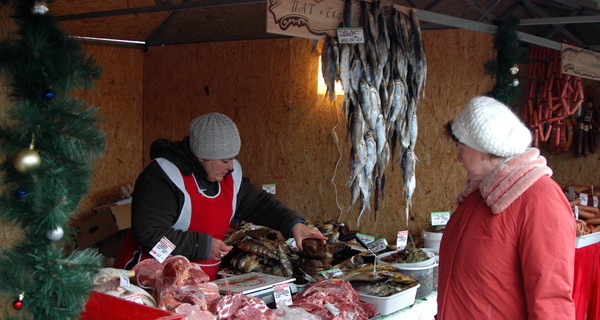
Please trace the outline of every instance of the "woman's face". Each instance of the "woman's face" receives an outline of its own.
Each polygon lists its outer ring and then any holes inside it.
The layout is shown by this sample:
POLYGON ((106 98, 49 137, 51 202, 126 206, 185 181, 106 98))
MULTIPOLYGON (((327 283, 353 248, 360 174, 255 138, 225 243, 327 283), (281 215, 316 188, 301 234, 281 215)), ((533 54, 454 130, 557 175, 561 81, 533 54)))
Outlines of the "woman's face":
POLYGON ((198 159, 204 168, 207 174, 207 180, 214 182, 218 182, 222 181, 225 176, 229 173, 229 171, 233 170, 234 158, 230 159, 216 160, 212 160, 198 159))
POLYGON ((496 166, 492 163, 490 154, 481 152, 466 145, 462 143, 458 142, 456 145, 459 151, 457 158, 458 161, 462 163, 463 166, 467 172, 467 176, 470 181, 482 181, 494 170, 496 166))

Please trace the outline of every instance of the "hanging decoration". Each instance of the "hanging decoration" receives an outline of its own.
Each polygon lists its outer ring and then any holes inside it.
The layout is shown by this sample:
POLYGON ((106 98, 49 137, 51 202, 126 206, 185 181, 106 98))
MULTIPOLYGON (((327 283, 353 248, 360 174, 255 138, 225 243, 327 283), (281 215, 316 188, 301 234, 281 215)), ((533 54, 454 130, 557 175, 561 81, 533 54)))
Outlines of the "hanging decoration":
POLYGON ((62 227, 60 226, 58 226, 53 229, 47 231, 46 234, 47 238, 52 241, 58 241, 63 238, 64 232, 64 231, 62 227))
POLYGON ((515 77, 519 71, 518 63, 522 60, 522 52, 518 46, 518 39, 515 27, 520 20, 511 16, 496 23, 498 28, 494 40, 494 47, 496 50, 496 60, 490 60, 485 65, 487 73, 495 77, 495 84, 493 89, 487 95, 496 99, 510 106, 512 98, 518 90, 519 82, 515 77))
POLYGON ((23 292, 19 294, 17 299, 14 300, 12 305, 15 310, 21 310, 23 307, 24 292, 23 292))
POLYGON ((34 149, 35 139, 35 134, 32 134, 32 137, 30 145, 28 149, 24 149, 18 152, 13 158, 13 165, 17 171, 23 173, 27 173, 40 167, 42 162, 41 158, 38 152, 34 149))
POLYGON ((343 15, 343 21, 338 32, 338 39, 329 36, 325 39, 322 51, 322 73, 327 86, 330 100, 334 100, 334 82, 339 79, 344 89, 344 107, 351 146, 350 162, 350 175, 347 185, 351 192, 350 212, 360 199, 360 207, 357 223, 359 227, 361 216, 372 209, 370 205, 372 199, 376 220, 379 202, 383 200, 388 166, 397 153, 403 175, 407 225, 412 204, 412 197, 416 187, 415 169, 417 161, 414 149, 417 137, 417 111, 420 99, 424 94, 427 66, 419 22, 413 9, 402 12, 392 5, 380 6, 380 1, 360 2, 357 6, 353 0, 346 0, 343 15), (352 43, 340 40, 340 32, 347 29, 357 30, 363 40, 352 43))

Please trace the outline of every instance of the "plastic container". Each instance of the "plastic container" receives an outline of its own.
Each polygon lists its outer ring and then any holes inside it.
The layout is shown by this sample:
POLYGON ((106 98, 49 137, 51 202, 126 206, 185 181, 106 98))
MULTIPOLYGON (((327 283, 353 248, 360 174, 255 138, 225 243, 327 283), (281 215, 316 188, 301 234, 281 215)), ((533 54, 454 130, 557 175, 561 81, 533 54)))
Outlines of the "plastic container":
POLYGON ((92 291, 86 304, 85 308, 80 315, 80 320, 104 320, 108 319, 115 320, 177 320, 183 319, 184 315, 177 315, 172 312, 147 306, 99 292, 92 291))
POLYGON ((414 304, 418 288, 420 287, 420 283, 415 286, 390 296, 384 297, 374 296, 363 293, 361 293, 360 289, 356 291, 359 295, 361 300, 375 305, 377 311, 382 315, 387 315, 414 304))
POLYGON ((434 268, 438 265, 435 261, 429 266, 409 268, 407 267, 397 267, 402 273, 415 279, 419 282, 420 286, 416 293, 416 299, 424 298, 432 293, 434 289, 434 268))
POLYGON ((439 252, 440 243, 443 235, 443 230, 439 231, 432 231, 424 230, 423 232, 424 246, 425 248, 429 248, 436 252, 439 252))
POLYGON ((384 258, 398 252, 399 251, 392 251, 384 253, 380 255, 378 255, 378 263, 386 263, 390 264, 395 267, 400 268, 400 267, 409 268, 421 267, 428 266, 434 263, 435 263, 435 255, 434 253, 429 251, 423 250, 427 254, 428 258, 427 260, 413 263, 392 263, 381 260, 384 258))

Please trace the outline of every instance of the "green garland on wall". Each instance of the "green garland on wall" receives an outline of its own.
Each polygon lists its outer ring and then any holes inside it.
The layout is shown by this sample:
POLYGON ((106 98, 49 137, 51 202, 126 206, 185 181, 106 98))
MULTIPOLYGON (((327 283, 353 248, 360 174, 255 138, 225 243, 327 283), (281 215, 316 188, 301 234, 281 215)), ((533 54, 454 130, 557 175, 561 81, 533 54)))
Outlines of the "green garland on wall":
POLYGON ((496 60, 491 60, 486 62, 485 66, 487 73, 495 77, 495 84, 493 89, 487 95, 509 105, 513 97, 518 90, 519 84, 515 76, 518 71, 518 64, 522 59, 522 53, 518 46, 518 38, 514 27, 519 24, 519 19, 511 16, 496 23, 498 29, 494 41, 494 47, 497 53, 496 60))

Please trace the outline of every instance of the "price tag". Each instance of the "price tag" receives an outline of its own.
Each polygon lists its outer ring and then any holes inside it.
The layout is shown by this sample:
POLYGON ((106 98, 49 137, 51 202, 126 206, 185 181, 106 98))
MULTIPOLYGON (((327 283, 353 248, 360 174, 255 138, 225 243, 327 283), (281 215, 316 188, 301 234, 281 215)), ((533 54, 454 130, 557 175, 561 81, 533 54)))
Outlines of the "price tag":
POLYGON ((431 215, 431 225, 433 226, 446 225, 450 218, 450 212, 446 211, 447 212, 432 212, 431 215))
POLYGON ((286 244, 290 246, 290 247, 297 248, 297 246, 296 242, 294 238, 288 238, 290 239, 286 240, 286 244))
POLYGON ((366 246, 367 245, 375 240, 375 237, 373 236, 368 235, 360 233, 356 233, 356 235, 355 235, 358 240, 362 242, 362 244, 366 246))
POLYGON ((588 195, 585 193, 580 193, 580 204, 583 206, 588 206, 588 195))
POLYGON ((128 295, 121 297, 124 299, 128 301, 131 301, 139 304, 143 304, 143 302, 141 294, 137 293, 129 295, 128 295))
POLYGON ((263 184, 262 186, 263 190, 267 192, 268 193, 272 194, 276 194, 276 184, 263 184))
POLYGON ((120 288, 121 287, 127 290, 131 290, 131 285, 129 277, 122 271, 119 271, 120 284, 120 288))
POLYGON ((593 207, 594 207, 598 208, 599 204, 598 201, 598 196, 593 196, 593 207))
POLYGON ((292 304, 292 302, 291 291, 289 287, 289 283, 281 283, 283 284, 278 284, 274 285, 274 291, 273 293, 275 302, 278 309, 283 305, 288 306, 292 304))
POLYGON ((338 44, 352 44, 365 43, 364 36, 364 32, 362 28, 338 28, 337 30, 338 44))
POLYGON ((405 231, 398 231, 397 235, 396 244, 397 250, 401 250, 405 248, 407 244, 408 240, 409 231, 407 230, 403 230, 405 231))
POLYGON ((574 206, 573 209, 573 211, 575 219, 579 219, 579 211, 578 206, 574 206))
POLYGON ((328 302, 323 305, 327 308, 327 310, 330 312, 335 316, 336 316, 340 313, 339 309, 332 304, 328 302))
POLYGON ((368 247, 371 252, 376 253, 386 249, 388 244, 385 238, 378 238, 378 239, 368 244, 368 247))
POLYGON ((343 272, 338 268, 334 268, 329 270, 321 271, 320 273, 324 278, 329 279, 330 279, 343 276, 343 272))
POLYGON ((166 259, 175 248, 176 246, 165 237, 163 236, 159 242, 155 245, 149 253, 154 258, 161 263, 166 259))

